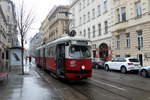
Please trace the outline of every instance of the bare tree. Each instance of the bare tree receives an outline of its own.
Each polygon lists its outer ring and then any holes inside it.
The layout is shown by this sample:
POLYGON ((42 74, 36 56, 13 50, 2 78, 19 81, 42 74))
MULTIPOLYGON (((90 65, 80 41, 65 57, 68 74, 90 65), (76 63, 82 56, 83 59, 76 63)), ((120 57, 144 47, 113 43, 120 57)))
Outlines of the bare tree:
POLYGON ((22 54, 22 73, 24 76, 24 45, 25 37, 30 29, 32 24, 33 24, 35 18, 34 18, 32 10, 31 10, 28 12, 27 13, 24 5, 24 3, 22 0, 21 4, 22 5, 18 7, 17 10, 17 15, 16 13, 17 19, 17 23, 19 34, 20 32, 21 40, 22 54))

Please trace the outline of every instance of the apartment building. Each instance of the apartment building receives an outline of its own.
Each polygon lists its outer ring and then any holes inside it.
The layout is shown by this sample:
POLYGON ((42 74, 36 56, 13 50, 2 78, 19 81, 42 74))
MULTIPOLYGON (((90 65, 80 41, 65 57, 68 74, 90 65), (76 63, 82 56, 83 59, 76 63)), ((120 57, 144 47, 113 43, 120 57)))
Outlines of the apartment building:
POLYGON ((42 35, 44 35, 40 32, 37 32, 39 33, 35 33, 37 34, 32 38, 30 42, 29 55, 34 57, 36 54, 35 52, 36 48, 40 47, 42 44, 41 45, 42 41, 42 35))
POLYGON ((114 0, 73 0, 71 5, 70 8, 69 12, 72 13, 71 18, 70 16, 71 21, 70 30, 76 30, 77 34, 78 35, 83 37, 88 38, 92 41, 93 55, 93 57, 98 57, 102 58, 111 59, 112 57, 112 53, 111 49, 112 43, 112 35, 111 30, 112 22, 111 18, 112 10, 112 1, 114 0))
POLYGON ((113 23, 112 30, 112 39, 113 57, 118 57, 122 56, 127 57, 136 57, 140 60, 142 65, 149 65, 150 63, 150 0, 113 0, 113 10, 112 17, 113 21, 111 22, 113 23))
POLYGON ((6 19, 4 15, 4 11, 2 9, 0 5, 0 72, 4 69, 6 58, 6 52, 5 52, 8 46, 7 39, 7 27, 6 29, 7 25, 6 19))
POLYGON ((53 8, 46 17, 42 23, 40 30, 41 33, 42 31, 43 35, 43 44, 56 39, 63 35, 64 33, 65 35, 68 30, 68 17, 67 13, 69 8, 68 6, 57 6, 53 7, 53 8))
POLYGON ((7 35, 8 39, 7 37, 8 41, 7 39, 9 46, 9 47, 18 46, 18 39, 17 35, 18 37, 17 30, 17 23, 16 19, 15 8, 13 2, 10 0, 0 0, 0 4, 3 11, 4 11, 4 15, 6 19, 7 25, 7 35))

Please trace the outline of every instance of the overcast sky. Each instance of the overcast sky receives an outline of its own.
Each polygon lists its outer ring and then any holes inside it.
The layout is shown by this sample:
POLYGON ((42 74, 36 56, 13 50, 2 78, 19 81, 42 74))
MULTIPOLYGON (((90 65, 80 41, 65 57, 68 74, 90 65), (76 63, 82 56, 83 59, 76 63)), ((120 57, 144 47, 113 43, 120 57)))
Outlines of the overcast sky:
MULTIPOLYGON (((41 24, 41 23, 52 8, 54 5, 69 5, 69 0, 24 0, 25 5, 27 9, 28 12, 31 8, 34 12, 34 14, 36 17, 35 23, 33 24, 30 32, 28 33, 26 34, 28 34, 27 37, 28 35, 27 39, 29 42, 29 39, 35 35, 38 31, 41 24)), ((23 0, 12 0, 16 6, 21 3, 19 2, 23 0)), ((26 47, 28 47, 27 44, 26 47)))

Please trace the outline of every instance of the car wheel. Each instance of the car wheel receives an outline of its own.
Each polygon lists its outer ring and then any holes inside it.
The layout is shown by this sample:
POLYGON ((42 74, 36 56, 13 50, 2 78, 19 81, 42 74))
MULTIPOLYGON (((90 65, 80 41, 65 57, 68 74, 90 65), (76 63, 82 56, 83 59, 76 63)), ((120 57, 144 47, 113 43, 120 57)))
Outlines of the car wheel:
POLYGON ((148 76, 148 74, 146 70, 142 70, 141 72, 141 76, 146 77, 148 76))
POLYGON ((95 67, 97 69, 100 67, 96 64, 95 67))
POLYGON ((109 71, 109 66, 107 65, 105 65, 105 70, 108 71, 109 71))
POLYGON ((121 67, 121 73, 126 74, 127 72, 127 71, 126 67, 121 67))

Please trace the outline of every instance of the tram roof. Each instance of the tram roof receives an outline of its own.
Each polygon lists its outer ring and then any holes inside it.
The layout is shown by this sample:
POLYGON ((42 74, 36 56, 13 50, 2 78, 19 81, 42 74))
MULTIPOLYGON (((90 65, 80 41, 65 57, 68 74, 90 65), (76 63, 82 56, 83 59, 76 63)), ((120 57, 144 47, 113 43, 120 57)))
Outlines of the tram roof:
POLYGON ((85 41, 89 41, 90 43, 90 40, 84 37, 78 36, 73 37, 67 36, 60 38, 55 40, 48 43, 47 45, 52 44, 59 43, 67 41, 73 41, 78 40, 85 41))
POLYGON ((40 49, 47 46, 45 45, 47 44, 43 45, 37 48, 38 49, 40 49))
POLYGON ((85 41, 89 41, 90 43, 90 40, 84 37, 78 36, 73 37, 67 36, 60 38, 53 41, 51 41, 48 43, 44 45, 37 48, 38 49, 40 49, 46 47, 46 46, 51 44, 55 44, 68 41, 74 41, 78 40, 85 41))

